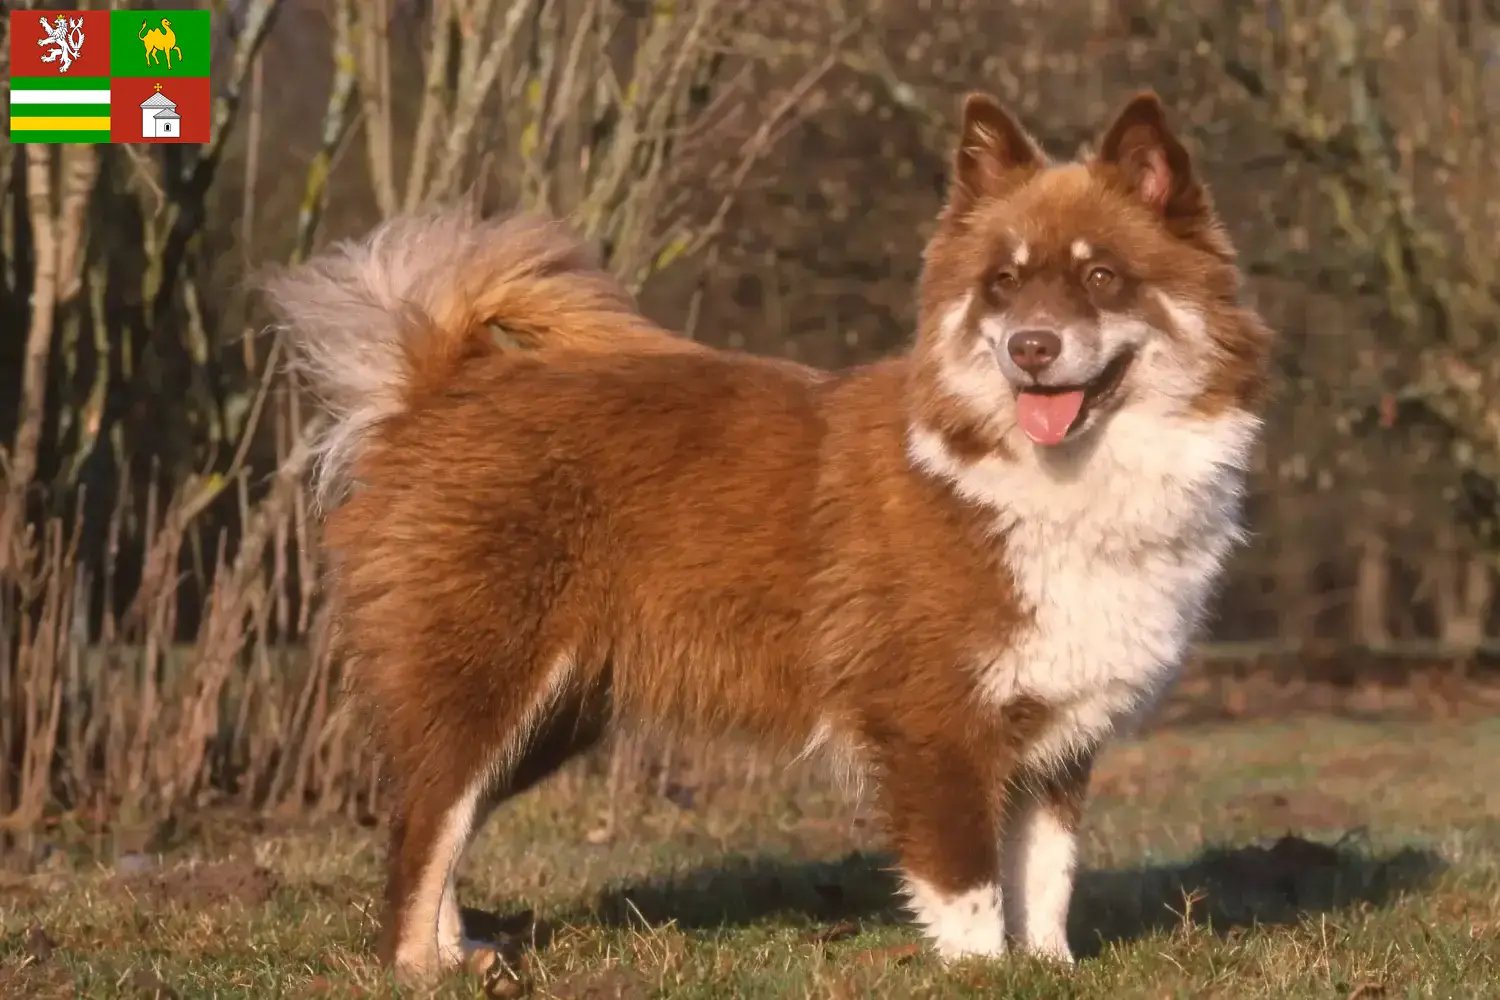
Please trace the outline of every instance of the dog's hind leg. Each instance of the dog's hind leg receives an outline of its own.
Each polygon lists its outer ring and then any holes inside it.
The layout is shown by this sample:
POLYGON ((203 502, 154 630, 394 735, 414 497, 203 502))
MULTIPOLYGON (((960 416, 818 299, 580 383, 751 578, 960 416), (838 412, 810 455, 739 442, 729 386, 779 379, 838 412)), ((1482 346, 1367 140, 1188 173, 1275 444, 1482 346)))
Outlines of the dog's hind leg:
MULTIPOLYGON (((458 963, 460 941, 440 942, 440 925, 451 925, 452 921, 444 916, 446 897, 459 859, 479 826, 490 794, 494 765, 482 760, 430 759, 411 766, 395 765, 401 771, 399 799, 391 817, 382 959, 394 965, 402 979, 422 979, 458 963)), ((446 935, 458 936, 459 927, 441 926, 446 935)), ((393 762, 403 755, 392 753, 393 762)))
POLYGON ((421 979, 461 963, 471 942, 465 940, 453 880, 464 851, 489 812, 500 802, 545 778, 573 756, 597 742, 606 724, 607 690, 581 690, 571 661, 560 660, 542 677, 530 700, 516 711, 482 715, 474 710, 486 700, 479 697, 464 705, 443 705, 427 700, 405 705, 399 727, 389 727, 387 741, 400 792, 391 823, 382 958, 394 965, 402 979, 421 979))
MULTIPOLYGON (((610 715, 610 692, 606 685, 570 695, 530 731, 525 747, 494 784, 487 805, 490 812, 548 778, 570 760, 596 746, 606 731, 610 715)), ((467 955, 473 948, 495 944, 464 928, 450 876, 439 918, 439 947, 447 954, 467 955)))

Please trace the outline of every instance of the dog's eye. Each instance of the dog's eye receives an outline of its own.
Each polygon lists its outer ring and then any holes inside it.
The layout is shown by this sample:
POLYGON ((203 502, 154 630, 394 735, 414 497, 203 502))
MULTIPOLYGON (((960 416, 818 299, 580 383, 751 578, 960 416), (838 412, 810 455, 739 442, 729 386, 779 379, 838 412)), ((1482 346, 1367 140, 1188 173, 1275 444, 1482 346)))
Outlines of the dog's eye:
POLYGON ((1020 285, 1019 277, 1013 271, 999 271, 992 279, 992 285, 995 290, 1003 294, 1013 293, 1020 285))
POLYGON ((1087 285, 1093 289, 1105 289, 1115 280, 1115 273, 1106 267, 1093 267, 1087 275, 1087 285))

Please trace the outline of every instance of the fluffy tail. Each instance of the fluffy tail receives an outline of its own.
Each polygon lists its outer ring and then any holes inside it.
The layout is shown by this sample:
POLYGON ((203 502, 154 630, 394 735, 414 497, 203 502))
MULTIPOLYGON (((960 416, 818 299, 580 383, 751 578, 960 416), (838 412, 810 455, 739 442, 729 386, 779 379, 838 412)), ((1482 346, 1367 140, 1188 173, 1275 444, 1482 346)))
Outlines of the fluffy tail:
POLYGON ((262 284, 290 347, 292 365, 327 409, 333 422, 317 445, 315 485, 320 501, 338 498, 371 431, 384 420, 407 409, 418 392, 444 385, 467 358, 513 346, 536 351, 672 351, 697 349, 690 341, 671 336, 640 316, 629 293, 601 268, 592 252, 556 222, 527 214, 485 221, 466 209, 449 209, 389 220, 363 240, 338 243, 306 263, 272 273, 262 284))

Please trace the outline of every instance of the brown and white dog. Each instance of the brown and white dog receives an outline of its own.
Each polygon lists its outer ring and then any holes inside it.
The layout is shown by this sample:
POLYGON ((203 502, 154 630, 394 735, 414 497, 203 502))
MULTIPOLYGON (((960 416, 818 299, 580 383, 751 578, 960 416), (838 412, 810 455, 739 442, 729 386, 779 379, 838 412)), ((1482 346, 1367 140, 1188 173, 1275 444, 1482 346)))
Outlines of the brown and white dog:
POLYGON ((858 768, 878 793, 915 916, 942 957, 1001 955, 1010 936, 1032 951, 1070 961, 1065 928, 1089 767, 1104 738, 1153 703, 1173 677, 1239 531, 1240 499, 1260 420, 1272 336, 1241 296, 1234 250, 1155 95, 1142 94, 1122 108, 1087 161, 1053 164, 1009 114, 987 96, 967 98, 948 202, 924 257, 918 337, 910 354, 835 374, 698 346, 657 330, 562 228, 531 218, 484 223, 458 211, 403 218, 270 281, 269 290, 301 369, 331 411, 320 459, 340 642, 399 784, 389 849, 385 957, 408 975, 459 963, 466 947, 452 880, 464 848, 490 809, 595 743, 611 723, 746 732, 782 749, 826 747, 858 768), (496 329, 527 350, 498 348, 496 329))

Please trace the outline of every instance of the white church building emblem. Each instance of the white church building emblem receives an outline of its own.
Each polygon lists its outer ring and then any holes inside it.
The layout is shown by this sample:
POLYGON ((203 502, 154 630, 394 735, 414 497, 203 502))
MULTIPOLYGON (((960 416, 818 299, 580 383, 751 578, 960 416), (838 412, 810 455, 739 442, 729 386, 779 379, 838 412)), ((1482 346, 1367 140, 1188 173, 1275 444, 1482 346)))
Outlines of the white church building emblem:
POLYGON ((156 138, 180 138, 180 118, 175 109, 178 106, 161 92, 161 83, 155 85, 155 93, 140 105, 142 113, 142 137, 147 139, 156 138))

